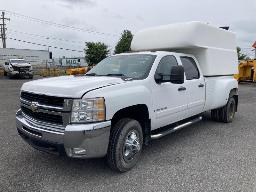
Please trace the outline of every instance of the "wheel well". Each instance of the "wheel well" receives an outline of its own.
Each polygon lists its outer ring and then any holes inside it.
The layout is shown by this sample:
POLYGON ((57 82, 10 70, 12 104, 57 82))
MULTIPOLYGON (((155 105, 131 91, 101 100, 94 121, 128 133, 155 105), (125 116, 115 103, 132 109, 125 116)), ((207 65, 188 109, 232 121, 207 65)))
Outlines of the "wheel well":
POLYGON ((230 97, 234 97, 236 104, 236 110, 237 112, 238 104, 238 90, 239 89, 235 88, 231 90, 229 96, 230 97))
POLYGON ((149 114, 147 106, 144 104, 138 104, 140 105, 129 106, 131 107, 124 108, 116 112, 113 117, 111 121, 112 129, 114 126, 120 119, 125 118, 129 118, 137 120, 140 124, 142 128, 144 137, 144 143, 146 143, 147 144, 150 138, 150 134, 151 130, 150 123, 149 114))

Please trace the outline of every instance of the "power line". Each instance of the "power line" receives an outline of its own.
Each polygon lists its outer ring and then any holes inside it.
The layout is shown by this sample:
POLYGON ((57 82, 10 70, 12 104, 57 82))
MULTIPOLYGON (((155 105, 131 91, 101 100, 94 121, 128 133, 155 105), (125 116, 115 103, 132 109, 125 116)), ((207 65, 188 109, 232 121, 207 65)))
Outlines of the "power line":
POLYGON ((100 35, 115 36, 119 36, 116 34, 100 32, 92 29, 85 28, 81 28, 73 26, 66 25, 58 23, 51 21, 44 20, 37 18, 28 16, 21 14, 15 12, 9 11, 6 10, 7 13, 12 16, 25 19, 42 24, 50 25, 56 27, 64 29, 70 29, 83 32, 95 34, 100 35))
POLYGON ((26 35, 37 37, 43 38, 47 40, 51 39, 54 40, 62 41, 70 43, 79 44, 84 44, 84 42, 71 40, 60 38, 48 36, 36 34, 24 32, 19 31, 15 30, 9 29, 9 31, 12 35, 12 33, 16 33, 26 35))
MULTIPOLYGON (((42 35, 32 33, 28 33, 14 30, 10 29, 7 31, 12 32, 7 34, 17 33, 16 32, 18 33, 27 35, 32 36, 43 38, 45 39, 39 39, 42 40, 58 40, 67 42, 72 43, 79 45, 81 45, 85 46, 85 44, 86 40, 79 42, 81 41, 75 41, 61 38, 53 37, 42 35)), ((112 49, 114 48, 110 45, 106 45, 110 48, 108 49, 112 49)), ((35 39, 39 40, 38 38, 35 39)))
POLYGON ((3 11, 1 16, 0 18, 0 22, 2 19, 2 23, 0 23, 0 30, 1 34, 0 37, 2 40, 3 49, 4 48, 6 48, 6 30, 7 30, 5 21, 10 21, 10 18, 6 18, 5 16, 5 12, 3 11))
POLYGON ((253 49, 253 47, 240 47, 238 48, 245 49, 253 49))
POLYGON ((50 48, 58 49, 67 51, 78 52, 85 52, 81 50, 71 49, 60 47, 50 45, 38 43, 24 40, 14 38, 10 37, 8 37, 8 39, 24 43, 36 45, 50 48))

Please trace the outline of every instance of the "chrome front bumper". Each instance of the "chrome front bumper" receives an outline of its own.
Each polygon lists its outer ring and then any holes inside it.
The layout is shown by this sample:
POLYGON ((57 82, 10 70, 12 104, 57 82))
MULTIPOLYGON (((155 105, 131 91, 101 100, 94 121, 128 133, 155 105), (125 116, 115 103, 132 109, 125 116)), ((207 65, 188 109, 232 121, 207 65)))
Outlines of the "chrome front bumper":
POLYGON ((31 71, 25 71, 21 73, 22 72, 16 71, 12 71, 8 72, 13 76, 20 75, 33 75, 33 72, 31 71))
POLYGON ((39 150, 51 153, 54 153, 62 155, 66 155, 73 158, 89 158, 102 157, 106 155, 108 147, 110 133, 111 121, 107 121, 98 123, 84 124, 70 124, 66 126, 64 130, 57 131, 47 130, 47 127, 44 128, 42 125, 38 125, 31 122, 23 116, 20 109, 16 114, 16 119, 17 129, 20 136, 28 143, 33 147, 39 150))

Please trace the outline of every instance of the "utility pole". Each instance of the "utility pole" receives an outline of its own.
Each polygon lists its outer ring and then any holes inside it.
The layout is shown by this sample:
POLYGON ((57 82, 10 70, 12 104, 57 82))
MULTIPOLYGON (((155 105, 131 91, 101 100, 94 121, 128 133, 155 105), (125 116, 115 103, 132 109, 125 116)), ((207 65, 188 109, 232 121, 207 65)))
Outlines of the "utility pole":
POLYGON ((251 51, 254 51, 255 55, 254 54, 254 59, 256 59, 256 41, 255 41, 252 46, 254 49, 251 51))
POLYGON ((4 48, 6 48, 6 30, 7 30, 5 21, 10 21, 10 18, 6 18, 5 16, 5 12, 2 12, 2 14, 0 18, 0 25, 1 29, 0 33, 1 31, 1 35, 0 37, 2 40, 3 49, 4 48))

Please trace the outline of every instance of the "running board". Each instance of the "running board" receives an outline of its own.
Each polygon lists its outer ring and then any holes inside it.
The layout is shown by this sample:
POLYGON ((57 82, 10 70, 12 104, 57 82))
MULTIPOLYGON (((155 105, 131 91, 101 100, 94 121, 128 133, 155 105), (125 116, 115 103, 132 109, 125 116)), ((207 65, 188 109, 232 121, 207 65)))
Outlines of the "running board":
POLYGON ((202 119, 201 115, 200 117, 198 117, 187 122, 179 125, 173 128, 159 133, 152 135, 151 134, 151 139, 153 140, 158 139, 174 132, 178 130, 193 124, 198 122, 202 120, 202 119))

